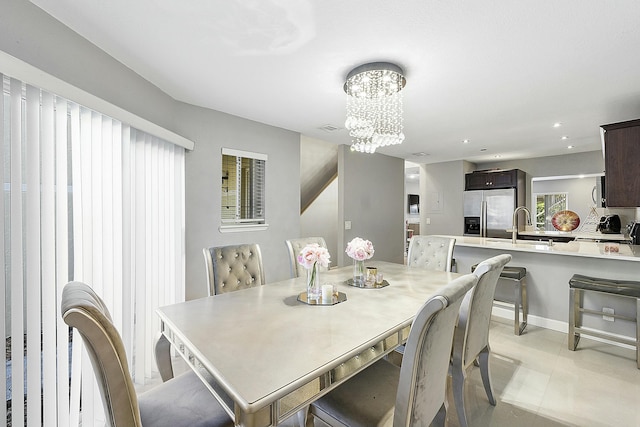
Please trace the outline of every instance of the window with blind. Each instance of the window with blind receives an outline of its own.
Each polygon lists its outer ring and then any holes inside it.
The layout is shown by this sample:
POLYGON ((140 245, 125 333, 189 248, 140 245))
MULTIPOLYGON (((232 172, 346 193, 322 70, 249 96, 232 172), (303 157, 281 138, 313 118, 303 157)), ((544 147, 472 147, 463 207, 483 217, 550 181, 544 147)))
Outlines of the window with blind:
POLYGON ((221 231, 232 231, 239 228, 243 229, 249 227, 266 227, 265 210, 265 172, 267 155, 223 148, 222 152, 221 215, 221 231))

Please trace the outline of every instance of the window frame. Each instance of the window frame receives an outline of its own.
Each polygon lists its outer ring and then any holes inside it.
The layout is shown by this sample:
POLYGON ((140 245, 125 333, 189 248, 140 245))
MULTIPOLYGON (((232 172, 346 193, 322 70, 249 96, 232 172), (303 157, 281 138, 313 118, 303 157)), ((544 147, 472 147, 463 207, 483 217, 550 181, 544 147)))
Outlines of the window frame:
MULTIPOLYGON (((267 154, 246 151, 228 148, 221 148, 221 173, 220 220, 219 231, 223 233, 230 232, 253 231, 262 231, 267 230, 269 225, 266 220, 266 165, 268 158, 267 154), (228 199, 226 200, 227 204, 224 204, 225 199, 225 177, 227 180, 227 188, 229 188, 229 180, 233 178, 230 174, 224 175, 224 156, 231 156, 236 158, 236 172, 235 176, 236 182, 234 191, 238 192, 238 188, 243 188, 243 178, 240 172, 242 168, 242 159, 247 159, 263 161, 262 172, 263 176, 258 178, 262 181, 262 187, 258 192, 258 197, 262 197, 262 200, 257 202, 265 212, 262 218, 237 218, 241 215, 242 205, 242 199, 237 197, 235 203, 236 219, 225 218, 223 211, 225 206, 229 207, 228 199)), ((226 197, 229 197, 228 192, 226 197)))
POLYGON ((559 192, 546 193, 542 192, 538 193, 533 193, 533 199, 535 208, 534 219, 533 221, 535 229, 541 231, 555 231, 550 219, 552 215, 547 215, 549 212, 549 208, 546 203, 548 197, 559 196, 564 196, 564 207, 559 209, 559 211, 569 209, 569 196, 568 192, 564 191, 557 191, 559 192), (544 210, 545 218, 544 222, 538 223, 538 198, 541 197, 544 199, 544 210), (538 224, 542 224, 542 229, 539 229, 538 224))

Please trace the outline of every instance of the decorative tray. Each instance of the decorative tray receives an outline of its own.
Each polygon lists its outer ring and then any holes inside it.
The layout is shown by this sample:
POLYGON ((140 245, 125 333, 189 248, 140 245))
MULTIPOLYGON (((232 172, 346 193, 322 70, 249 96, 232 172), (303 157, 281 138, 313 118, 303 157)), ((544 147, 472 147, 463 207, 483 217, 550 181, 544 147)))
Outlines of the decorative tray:
POLYGON ((310 305, 321 305, 326 306, 335 305, 339 303, 343 302, 347 300, 346 294, 342 292, 338 292, 337 295, 333 294, 331 302, 326 301, 320 298, 320 299, 309 300, 307 296, 307 292, 303 292, 298 295, 297 300, 303 303, 310 305))
POLYGON ((353 278, 346 280, 345 284, 355 287, 359 288, 368 289, 375 289, 382 288, 390 285, 389 284, 386 279, 385 281, 384 279, 381 283, 375 283, 371 285, 367 285, 365 281, 363 285, 359 285, 355 284, 353 278))
POLYGON ((553 215, 552 220, 552 224, 554 228, 560 231, 573 231, 578 227, 580 223, 580 219, 578 215, 574 212, 569 210, 560 211, 553 215))

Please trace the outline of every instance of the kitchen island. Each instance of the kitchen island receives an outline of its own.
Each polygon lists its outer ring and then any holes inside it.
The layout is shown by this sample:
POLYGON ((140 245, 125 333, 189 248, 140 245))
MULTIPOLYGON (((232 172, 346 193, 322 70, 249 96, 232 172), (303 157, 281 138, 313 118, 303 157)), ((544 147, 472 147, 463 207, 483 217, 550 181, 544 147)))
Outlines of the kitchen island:
MULTIPOLYGON (((508 265, 525 267, 527 271, 527 287, 529 303, 529 324, 564 332, 568 332, 569 298, 569 279, 575 274, 622 280, 640 280, 640 245, 614 244, 607 242, 575 241, 565 243, 551 243, 519 239, 515 245, 510 239, 488 238, 461 236, 447 236, 456 238, 454 254, 457 271, 461 273, 471 272, 471 266, 483 260, 502 253, 512 254, 512 260, 508 265)), ((613 308, 616 314, 635 316, 635 301, 605 295, 593 294, 585 296, 585 306, 600 309, 604 307, 613 308)), ((628 337, 635 337, 635 323, 619 321, 610 322, 594 316, 585 316, 584 323, 585 327, 594 327, 628 337)), ((496 292, 502 297, 512 296, 512 286, 502 280, 496 292)), ((493 314, 511 319, 512 311, 497 308, 493 314)))

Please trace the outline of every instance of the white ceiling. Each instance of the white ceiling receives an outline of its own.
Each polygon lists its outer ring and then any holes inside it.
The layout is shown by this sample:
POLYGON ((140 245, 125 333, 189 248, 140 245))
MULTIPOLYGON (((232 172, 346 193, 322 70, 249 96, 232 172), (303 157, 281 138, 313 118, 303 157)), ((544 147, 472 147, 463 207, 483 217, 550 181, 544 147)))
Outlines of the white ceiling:
POLYGON ((571 144, 574 152, 600 150, 599 125, 640 118, 640 0, 316 0, 80 0, 31 0, 35 4, 177 100, 206 107, 336 143, 351 143, 344 128, 345 96, 342 88, 346 74, 360 64, 376 61, 394 62, 404 69, 407 82, 404 92, 405 143, 378 152, 423 163, 464 159, 476 162, 565 154, 571 144), (325 124, 341 128, 331 133, 321 129, 325 124), (412 156, 420 151, 429 154, 423 157, 412 156))

